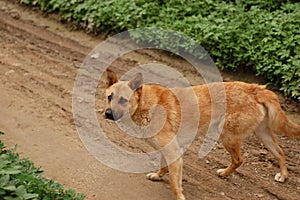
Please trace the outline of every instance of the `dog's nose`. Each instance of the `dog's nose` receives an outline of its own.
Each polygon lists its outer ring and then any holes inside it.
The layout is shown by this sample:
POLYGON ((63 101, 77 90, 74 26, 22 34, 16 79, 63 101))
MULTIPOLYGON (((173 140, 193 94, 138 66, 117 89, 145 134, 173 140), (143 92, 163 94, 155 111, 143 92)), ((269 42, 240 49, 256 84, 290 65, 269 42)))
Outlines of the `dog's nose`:
POLYGON ((108 108, 109 109, 106 109, 105 113, 105 117, 109 119, 114 120, 112 109, 108 108))

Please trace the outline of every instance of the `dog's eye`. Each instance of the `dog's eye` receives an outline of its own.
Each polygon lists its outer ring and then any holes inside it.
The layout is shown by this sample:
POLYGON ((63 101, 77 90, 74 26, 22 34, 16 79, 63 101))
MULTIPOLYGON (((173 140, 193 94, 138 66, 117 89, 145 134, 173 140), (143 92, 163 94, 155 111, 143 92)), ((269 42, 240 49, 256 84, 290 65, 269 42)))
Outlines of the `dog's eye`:
POLYGON ((111 101, 113 97, 114 94, 112 93, 107 97, 109 102, 110 101, 111 101))
POLYGON ((124 104, 128 102, 128 100, 122 97, 119 99, 119 104, 124 104))

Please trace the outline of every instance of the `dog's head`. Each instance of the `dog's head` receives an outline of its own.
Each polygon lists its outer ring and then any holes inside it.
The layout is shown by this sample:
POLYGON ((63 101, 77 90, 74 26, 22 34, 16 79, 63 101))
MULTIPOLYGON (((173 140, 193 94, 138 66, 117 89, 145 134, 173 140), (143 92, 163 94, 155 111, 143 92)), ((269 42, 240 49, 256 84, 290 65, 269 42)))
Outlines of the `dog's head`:
POLYGON ((116 120, 121 119, 127 111, 131 115, 134 113, 138 106, 139 98, 141 94, 143 83, 143 77, 141 73, 137 73, 130 81, 119 81, 118 76, 112 70, 106 69, 106 103, 105 116, 107 119, 116 120))

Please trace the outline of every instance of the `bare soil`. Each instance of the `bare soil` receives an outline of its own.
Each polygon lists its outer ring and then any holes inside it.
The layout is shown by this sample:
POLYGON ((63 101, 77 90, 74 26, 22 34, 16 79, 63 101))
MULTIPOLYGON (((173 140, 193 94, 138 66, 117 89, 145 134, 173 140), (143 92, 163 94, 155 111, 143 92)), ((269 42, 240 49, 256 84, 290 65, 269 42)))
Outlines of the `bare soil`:
MULTIPOLYGON (((18 143, 18 151, 35 162, 36 166, 41 166, 47 177, 60 182, 67 187, 86 194, 86 199, 117 200, 141 199, 145 200, 162 199, 174 199, 173 195, 168 185, 167 176, 162 182, 153 182, 146 180, 145 174, 132 174, 120 172, 105 166, 90 155, 81 142, 74 125, 72 110, 72 93, 75 77, 82 62, 89 52, 101 41, 103 37, 95 37, 79 31, 74 31, 58 22, 57 16, 45 16, 38 11, 32 10, 17 4, 13 1, 0 0, 0 89, 1 93, 0 104, 0 130, 6 133, 1 139, 11 148, 18 143)), ((285 183, 274 182, 274 176, 279 169, 277 163, 271 153, 264 148, 254 136, 247 139, 243 148, 244 164, 233 174, 226 178, 220 178, 215 173, 217 169, 222 168, 230 163, 230 158, 220 143, 205 159, 199 159, 197 153, 201 143, 194 143, 184 156, 184 193, 189 200, 204 199, 261 199, 265 200, 278 199, 296 200, 300 199, 300 140, 278 136, 279 143, 287 155, 287 163, 290 175, 285 183)), ((119 59, 112 66, 121 73, 137 65, 149 62, 161 62, 184 72, 191 82, 197 83, 198 77, 190 70, 187 64, 177 58, 171 57, 163 53, 148 50, 146 51, 134 52, 119 59)), ((120 146, 134 150, 138 144, 144 144, 127 137, 119 138, 120 133, 112 123, 103 119, 103 94, 98 94, 99 100, 97 114, 102 127, 109 132, 109 138, 120 146)), ((300 107, 299 103, 287 100, 279 94, 282 105, 290 119, 300 124, 300 107)), ((264 79, 258 79, 252 73, 239 72, 235 74, 223 73, 224 80, 239 80, 263 83, 264 79)))

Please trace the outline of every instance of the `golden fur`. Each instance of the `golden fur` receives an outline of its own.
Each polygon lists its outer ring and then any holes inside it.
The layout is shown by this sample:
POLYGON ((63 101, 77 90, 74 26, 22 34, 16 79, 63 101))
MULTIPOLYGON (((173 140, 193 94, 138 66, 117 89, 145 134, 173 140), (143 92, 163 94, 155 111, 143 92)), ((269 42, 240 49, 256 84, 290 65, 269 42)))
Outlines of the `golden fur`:
MULTIPOLYGON (((300 137, 300 126, 290 121, 281 108, 276 94, 262 86, 255 84, 248 84, 241 82, 229 82, 227 83, 213 83, 209 85, 203 85, 191 87, 196 95, 200 113, 199 132, 204 135, 207 132, 212 115, 212 103, 209 88, 216 89, 221 86, 224 87, 226 95, 226 111, 224 125, 221 133, 220 138, 224 146, 231 156, 233 162, 227 168, 216 170, 220 176, 226 176, 230 174, 242 164, 243 160, 240 152, 240 148, 243 140, 248 134, 255 134, 262 142, 273 154, 279 163, 280 168, 280 172, 276 174, 275 180, 283 183, 288 176, 285 158, 285 154, 279 146, 273 133, 274 132, 280 133, 290 137, 300 137)), ((181 157, 177 158, 177 153, 181 151, 177 142, 172 142, 179 128, 181 121, 182 112, 189 114, 196 112, 191 108, 187 107, 182 111, 180 107, 178 96, 185 98, 188 102, 190 97, 185 95, 187 88, 177 88, 172 90, 158 85, 143 85, 143 79, 141 74, 138 74, 129 81, 119 81, 115 73, 111 70, 107 70, 107 82, 106 86, 107 102, 107 106, 105 114, 107 118, 115 120, 121 119, 127 110, 135 123, 141 126, 146 126, 157 118, 161 117, 159 112, 150 113, 151 108, 155 105, 161 105, 165 112, 165 122, 159 132, 152 137, 153 142, 159 149, 169 144, 169 148, 163 152, 161 164, 162 166, 158 172, 148 174, 147 178, 151 180, 159 180, 169 169, 171 188, 176 196, 177 200, 181 200, 185 199, 182 191, 182 168, 183 162, 181 157)))

